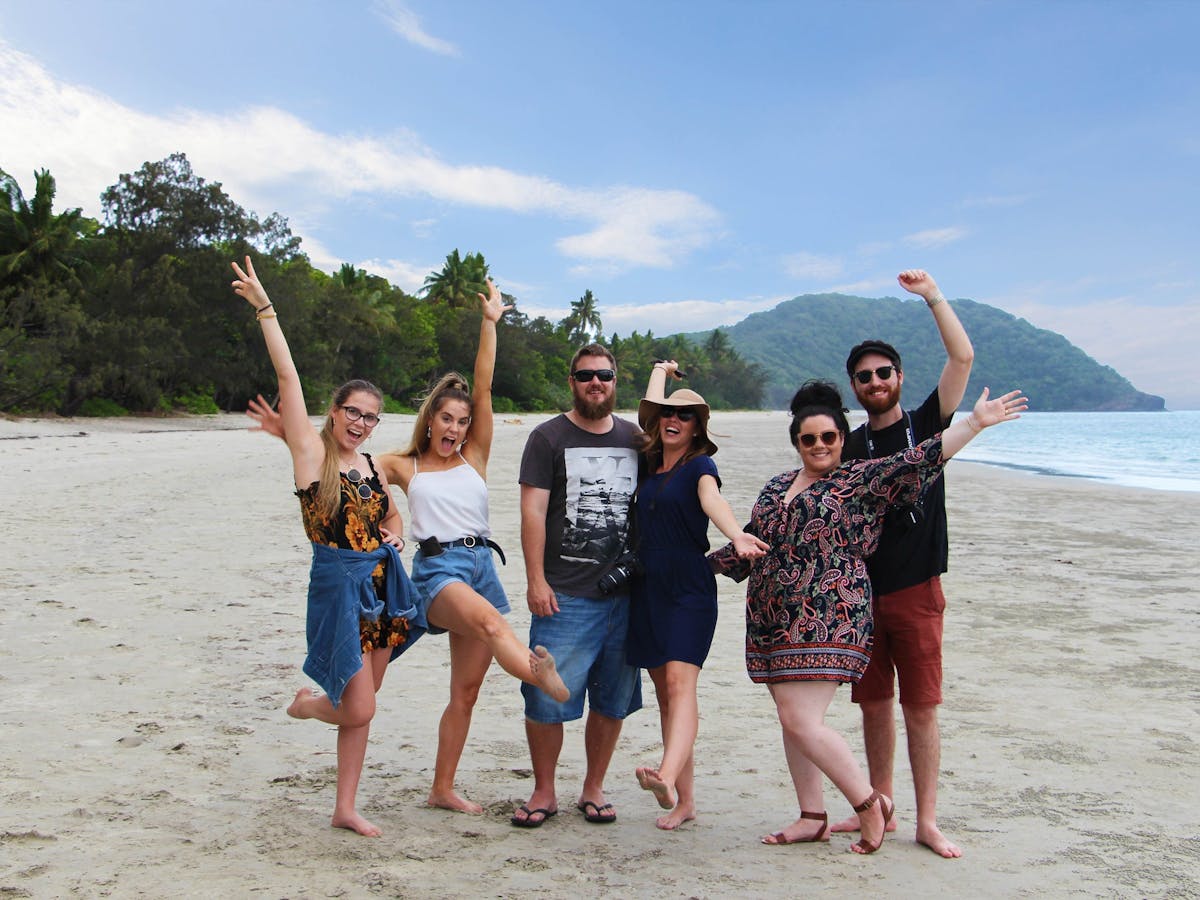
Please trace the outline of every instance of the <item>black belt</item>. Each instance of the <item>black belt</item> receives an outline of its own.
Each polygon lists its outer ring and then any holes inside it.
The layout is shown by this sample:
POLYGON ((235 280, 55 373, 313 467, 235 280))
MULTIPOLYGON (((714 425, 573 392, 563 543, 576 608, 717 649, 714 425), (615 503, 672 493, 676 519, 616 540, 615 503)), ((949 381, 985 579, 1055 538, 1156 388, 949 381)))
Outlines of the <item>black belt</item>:
POLYGON ((438 555, 448 548, 459 546, 471 548, 477 546, 486 546, 495 551, 501 559, 502 565, 506 565, 506 557, 501 547, 491 539, 473 536, 468 536, 456 540, 447 542, 440 542, 433 536, 420 541, 418 545, 423 554, 428 557, 438 555))

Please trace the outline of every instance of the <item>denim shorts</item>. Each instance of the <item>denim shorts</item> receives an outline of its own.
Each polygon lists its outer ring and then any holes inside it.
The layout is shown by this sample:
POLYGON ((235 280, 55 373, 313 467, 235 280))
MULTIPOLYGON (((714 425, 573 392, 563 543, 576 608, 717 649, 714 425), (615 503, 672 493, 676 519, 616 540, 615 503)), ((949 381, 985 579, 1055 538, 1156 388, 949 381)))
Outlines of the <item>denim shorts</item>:
POLYGON ((619 721, 642 707, 640 670, 627 664, 625 646, 628 623, 629 599, 626 594, 596 599, 573 596, 555 592, 559 611, 549 616, 532 616, 529 646, 543 645, 554 655, 559 673, 570 692, 569 700, 559 703, 532 685, 522 683, 526 719, 543 724, 556 724, 579 719, 583 714, 585 689, 591 710, 619 721))
MULTIPOLYGON (((455 546, 444 548, 443 552, 434 556, 428 556, 418 549, 413 558, 411 580, 424 597, 426 609, 447 585, 457 582, 466 584, 486 599, 502 614, 510 613, 511 607, 494 565, 492 548, 478 543, 475 547, 455 546)), ((445 629, 438 629, 431 626, 430 633, 443 633, 445 629)))

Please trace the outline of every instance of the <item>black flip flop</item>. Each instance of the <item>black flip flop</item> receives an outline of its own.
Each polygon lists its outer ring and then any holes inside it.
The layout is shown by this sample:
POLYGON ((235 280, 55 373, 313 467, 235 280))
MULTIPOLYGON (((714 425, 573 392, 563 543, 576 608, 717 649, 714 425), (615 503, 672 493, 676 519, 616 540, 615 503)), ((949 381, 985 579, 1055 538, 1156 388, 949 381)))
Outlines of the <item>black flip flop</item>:
POLYGON ((577 803, 577 808, 583 813, 586 821, 593 824, 609 824, 616 821, 616 814, 611 803, 607 803, 601 806, 592 801, 588 800, 577 803), (612 811, 612 816, 607 816, 603 814, 607 811, 612 811))
POLYGON ((518 818, 515 814, 510 818, 510 822, 514 827, 525 828, 537 828, 542 826, 547 819, 557 815, 557 810, 552 811, 544 808, 529 809, 528 805, 522 804, 516 812, 525 812, 525 818, 518 818), (540 814, 541 817, 535 821, 532 817, 540 814))

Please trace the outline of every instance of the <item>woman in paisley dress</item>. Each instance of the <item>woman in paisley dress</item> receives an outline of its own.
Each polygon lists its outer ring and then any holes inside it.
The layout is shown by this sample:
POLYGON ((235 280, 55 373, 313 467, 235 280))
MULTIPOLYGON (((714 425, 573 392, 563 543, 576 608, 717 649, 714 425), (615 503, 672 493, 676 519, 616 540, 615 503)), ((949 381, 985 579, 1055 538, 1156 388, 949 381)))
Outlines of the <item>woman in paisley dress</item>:
POLYGON ((800 455, 801 467, 772 478, 761 492, 746 530, 766 541, 771 550, 752 564, 738 558, 732 544, 709 556, 716 570, 740 581, 748 575, 746 661, 751 680, 768 685, 781 725, 785 755, 799 803, 801 816, 781 830, 762 837, 763 844, 777 845, 828 840, 828 819, 822 792, 822 776, 828 777, 859 813, 863 834, 850 849, 864 855, 878 850, 894 809, 892 800, 872 788, 842 736, 823 722, 838 683, 858 681, 869 662, 872 638, 871 591, 865 560, 877 546, 884 516, 890 508, 915 503, 925 485, 935 479, 948 459, 986 427, 1017 418, 1028 402, 1017 390, 990 400, 986 387, 971 414, 916 447, 888 457, 841 464, 841 452, 849 429, 839 391, 828 382, 807 382, 791 402, 790 438, 800 455))
POLYGON ((718 449, 708 435, 709 406, 700 394, 684 388, 665 396, 665 380, 678 372, 674 360, 654 363, 646 395, 638 408, 648 473, 639 486, 635 503, 637 551, 645 575, 633 580, 627 645, 627 663, 647 669, 655 686, 664 748, 659 765, 638 767, 635 772, 640 787, 653 793, 660 807, 669 811, 655 820, 658 828, 671 831, 696 817, 693 751, 699 728, 697 681, 710 649, 717 621, 717 591, 713 572, 705 558, 710 520, 732 543, 743 559, 759 558, 768 548, 763 541, 741 530, 729 504, 720 494, 720 479, 712 457, 718 449))

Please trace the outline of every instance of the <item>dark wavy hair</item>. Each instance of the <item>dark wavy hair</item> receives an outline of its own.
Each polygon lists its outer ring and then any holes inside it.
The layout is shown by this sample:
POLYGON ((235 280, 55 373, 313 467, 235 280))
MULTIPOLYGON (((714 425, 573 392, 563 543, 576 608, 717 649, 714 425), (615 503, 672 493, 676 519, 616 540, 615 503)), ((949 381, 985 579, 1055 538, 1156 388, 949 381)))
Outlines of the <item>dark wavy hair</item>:
POLYGON ((795 446, 801 425, 804 419, 816 415, 830 416, 845 440, 850 431, 842 398, 838 389, 832 382, 820 380, 812 380, 805 382, 797 391, 790 402, 790 411, 792 418, 789 428, 791 443, 795 446))

